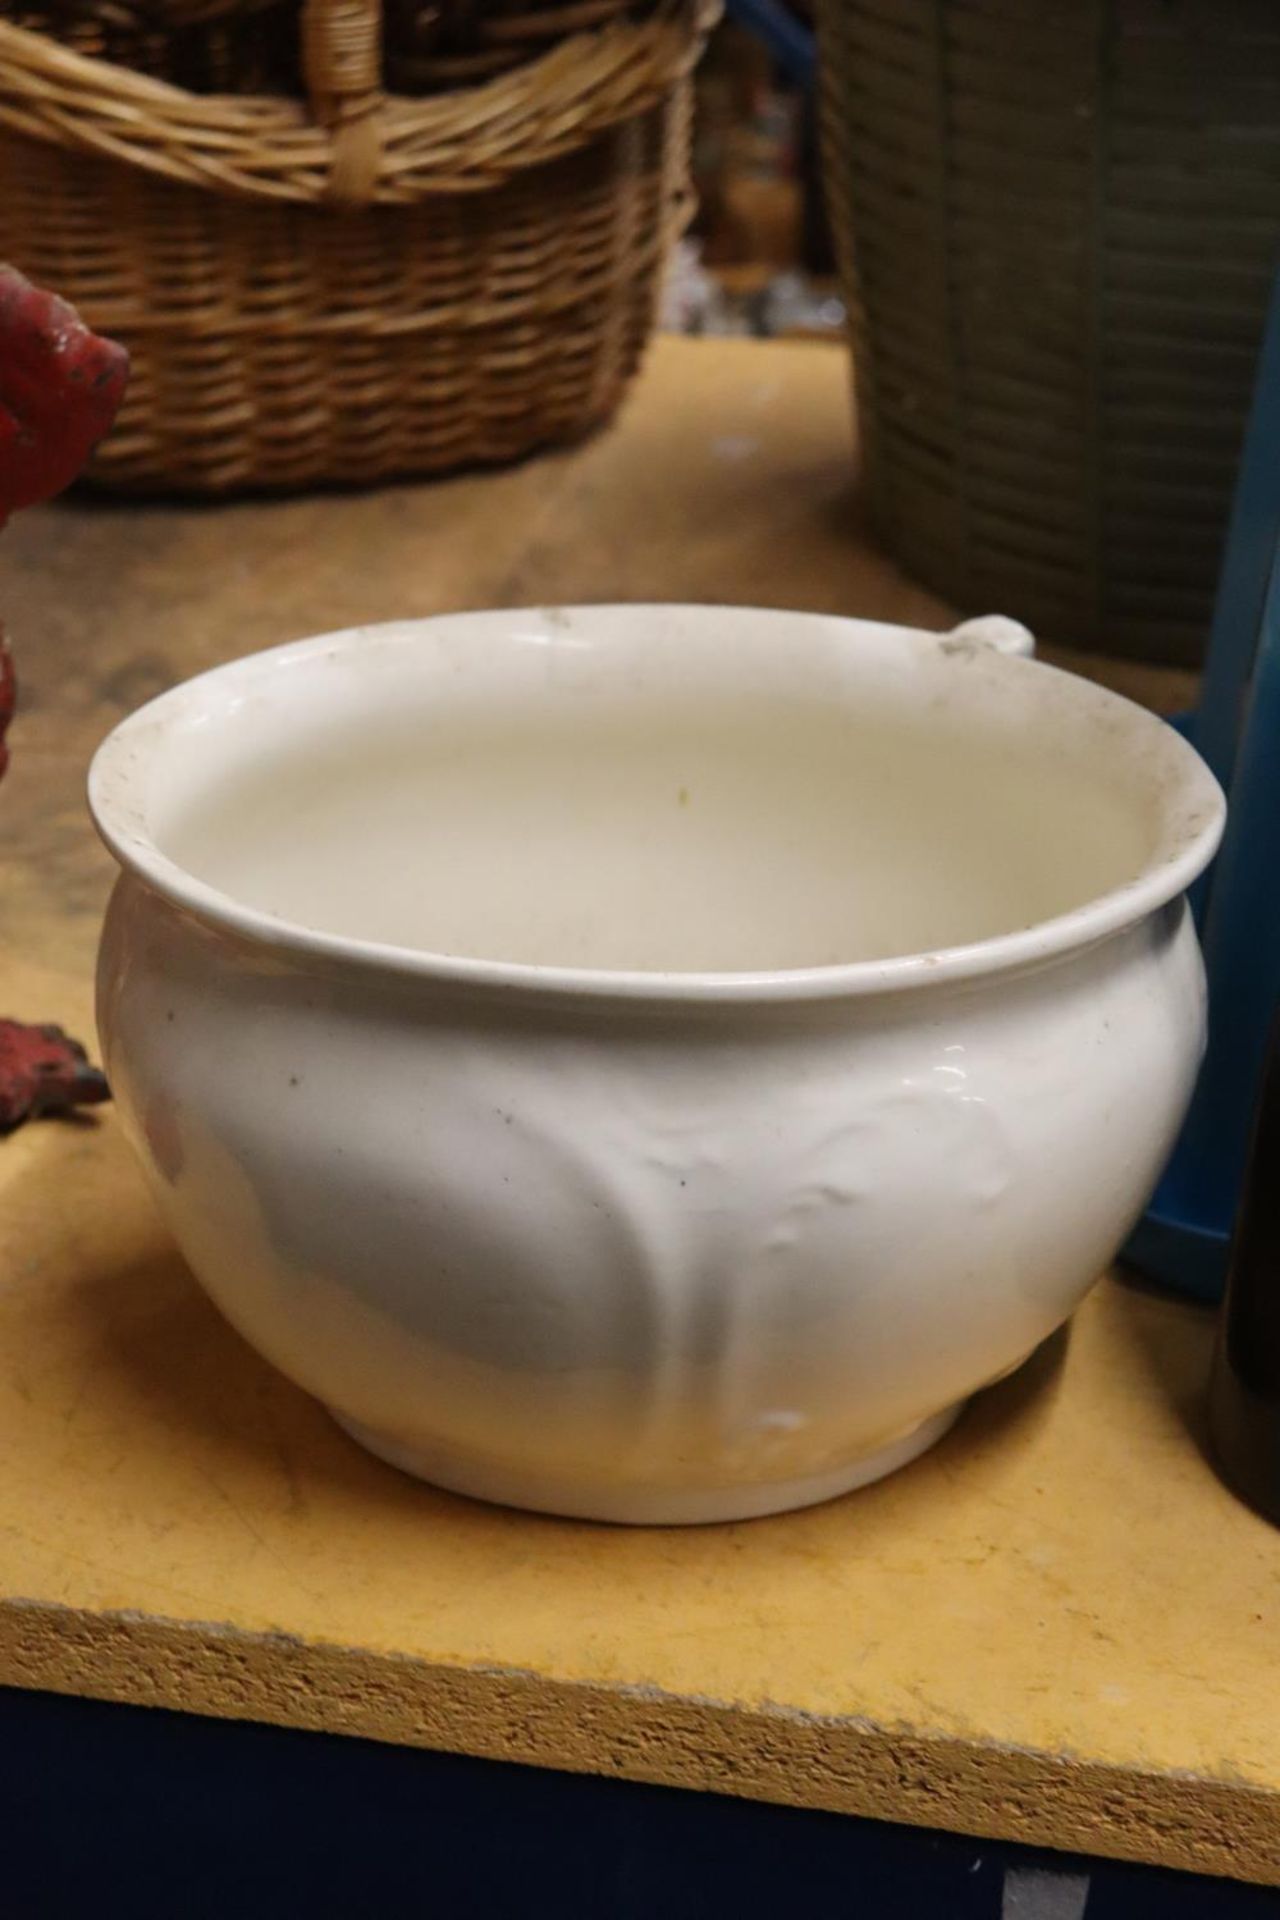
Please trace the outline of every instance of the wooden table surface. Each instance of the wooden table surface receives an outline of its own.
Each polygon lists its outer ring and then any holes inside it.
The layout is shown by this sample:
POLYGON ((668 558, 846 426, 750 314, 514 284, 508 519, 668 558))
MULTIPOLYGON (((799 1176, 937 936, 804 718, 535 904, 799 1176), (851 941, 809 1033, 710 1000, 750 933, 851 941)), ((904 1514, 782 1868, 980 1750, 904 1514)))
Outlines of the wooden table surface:
MULTIPOLYGON (((0 1681, 259 1719, 838 1809, 1280 1883, 1280 1728, 1275 1678, 1280 1538, 1224 1492, 1203 1458, 1200 1409, 1211 1328, 1204 1314, 1105 1279, 1066 1334, 979 1403, 930 1457, 876 1488, 801 1515, 699 1531, 622 1531, 516 1515, 434 1493, 367 1458, 217 1319, 167 1241, 110 1117, 27 1129, 0 1148, 0 1681)), ((23 517, 5 536, 0 588, 27 695, 0 804, 0 993, 6 1011, 89 1029, 93 946, 110 873, 86 823, 80 793, 87 754, 113 719, 177 678, 241 652, 326 627, 466 606, 635 598, 759 601, 944 625, 947 613, 870 547, 854 490, 842 355, 829 347, 663 341, 616 429, 587 446, 504 474, 358 496, 200 508, 84 503, 23 517)), ((1187 677, 1095 663, 1089 669, 1167 708, 1189 696, 1187 677)))

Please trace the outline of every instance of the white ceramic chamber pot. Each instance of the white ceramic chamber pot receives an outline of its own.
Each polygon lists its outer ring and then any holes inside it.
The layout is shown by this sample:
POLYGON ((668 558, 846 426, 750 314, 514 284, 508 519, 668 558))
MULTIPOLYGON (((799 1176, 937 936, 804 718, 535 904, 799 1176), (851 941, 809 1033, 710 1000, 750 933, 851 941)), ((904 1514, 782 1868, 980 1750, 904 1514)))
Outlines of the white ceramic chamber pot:
POLYGON ((984 644, 990 632, 943 635, 817 616, 706 607, 622 607, 446 617, 324 637, 231 664, 167 693, 120 726, 95 759, 90 790, 97 823, 122 867, 101 946, 99 1024, 119 1111, 185 1258, 247 1339, 381 1456, 452 1489, 567 1514, 652 1522, 728 1519, 811 1502, 864 1483, 923 1450, 977 1388, 1010 1370, 1070 1314, 1138 1215, 1182 1118, 1203 1044, 1203 970, 1182 892, 1213 855, 1224 806, 1211 774, 1171 728, 1099 687, 984 644))

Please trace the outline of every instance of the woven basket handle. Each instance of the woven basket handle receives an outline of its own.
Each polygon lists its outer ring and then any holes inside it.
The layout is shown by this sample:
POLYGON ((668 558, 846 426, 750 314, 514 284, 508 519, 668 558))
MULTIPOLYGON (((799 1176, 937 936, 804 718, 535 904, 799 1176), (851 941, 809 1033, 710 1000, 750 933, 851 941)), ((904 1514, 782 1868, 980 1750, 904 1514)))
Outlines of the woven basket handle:
POLYGON ((597 136, 656 108, 690 71, 719 9, 718 0, 659 0, 650 14, 568 37, 526 64, 480 85, 418 99, 387 94, 382 87, 380 0, 304 0, 301 41, 309 106, 288 98, 193 94, 102 58, 84 55, 8 19, 0 0, 0 128, 182 185, 279 204, 411 205, 429 197, 485 191, 588 145, 597 136))
POLYGON ((332 155, 326 197, 338 205, 358 206, 368 204, 376 195, 383 147, 382 0, 305 0, 302 18, 302 64, 304 80, 315 120, 331 135, 332 155))

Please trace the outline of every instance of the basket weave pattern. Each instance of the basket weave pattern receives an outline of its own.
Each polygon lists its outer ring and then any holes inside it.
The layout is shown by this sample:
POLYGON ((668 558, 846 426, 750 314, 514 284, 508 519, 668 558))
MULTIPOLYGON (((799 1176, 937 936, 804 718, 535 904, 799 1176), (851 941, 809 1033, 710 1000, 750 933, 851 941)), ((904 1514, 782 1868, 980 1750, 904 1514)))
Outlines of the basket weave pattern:
MULTIPOLYGON (((687 212, 691 69, 710 19, 697 0, 671 0, 642 21, 620 16, 476 87, 414 100, 382 90, 381 13, 374 0, 306 0, 299 57, 307 98, 185 90, 36 29, 0 19, 0 255, 72 298, 91 323, 129 345, 135 369, 123 417, 96 461, 96 477, 111 484, 212 490, 375 478, 501 460, 590 429, 615 408, 652 327, 663 257, 687 212)), ((224 25, 228 0, 173 0, 170 16, 224 25)))
POLYGON ((1195 662, 1203 646, 1280 227, 1280 9, 1266 0, 819 0, 829 200, 853 326, 862 436, 871 507, 885 541, 909 569, 962 607, 1000 606, 1055 639, 1144 657, 1195 662))

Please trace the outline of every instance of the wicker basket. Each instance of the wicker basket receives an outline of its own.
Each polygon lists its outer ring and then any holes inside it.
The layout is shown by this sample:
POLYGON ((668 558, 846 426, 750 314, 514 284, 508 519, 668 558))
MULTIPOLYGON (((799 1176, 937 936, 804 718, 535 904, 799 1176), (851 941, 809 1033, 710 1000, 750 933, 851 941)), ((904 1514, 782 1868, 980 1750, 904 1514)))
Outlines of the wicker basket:
MULTIPOLYGON (((93 324, 129 345, 135 369, 123 416, 95 462, 96 479, 112 485, 211 491, 325 481, 352 482, 506 459, 591 429, 615 408, 652 326, 664 254, 688 213, 689 75, 711 18, 705 0, 667 0, 647 19, 616 18, 474 88, 417 100, 383 92, 379 0, 305 0, 299 63, 307 99, 187 91, 8 20, 0 21, 0 255, 69 296, 93 324)), ((173 12, 217 25, 218 0, 171 0, 173 12)))
POLYGON ((1273 0, 820 0, 828 192, 854 328, 855 362, 870 505, 885 542, 909 569, 963 608, 1002 607, 1054 639, 1148 658, 1194 662, 1202 650, 1280 226, 1280 10, 1273 0))

